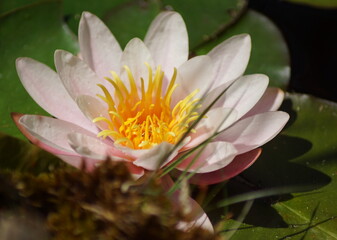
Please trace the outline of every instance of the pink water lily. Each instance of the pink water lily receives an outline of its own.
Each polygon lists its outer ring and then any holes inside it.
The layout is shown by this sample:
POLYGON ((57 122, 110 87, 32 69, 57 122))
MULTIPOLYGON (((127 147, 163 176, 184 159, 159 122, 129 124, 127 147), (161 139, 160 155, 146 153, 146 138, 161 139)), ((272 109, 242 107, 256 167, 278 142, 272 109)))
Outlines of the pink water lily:
POLYGON ((196 160, 191 156, 180 163, 176 169, 196 172, 191 181, 201 184, 209 184, 222 181, 238 174, 252 164, 260 154, 259 147, 277 135, 288 120, 288 113, 276 111, 283 99, 283 91, 273 88, 267 88, 269 77, 259 74, 242 76, 248 63, 251 47, 250 36, 243 34, 231 38, 217 46, 206 55, 188 59, 188 37, 184 21, 178 13, 169 11, 159 14, 152 23, 145 37, 144 42, 137 38, 132 39, 122 51, 116 39, 100 19, 88 12, 83 13, 79 28, 80 58, 60 49, 55 52, 56 73, 45 65, 29 58, 18 58, 16 64, 18 73, 23 85, 35 101, 44 109, 55 118, 43 116, 14 114, 14 119, 18 127, 33 143, 54 154, 75 167, 79 167, 84 158, 89 169, 93 167, 108 156, 117 161, 125 161, 129 164, 131 173, 141 176, 146 171, 151 171, 174 162, 180 153, 196 147, 202 142, 215 134, 220 133, 204 148, 200 157, 196 160), (224 90, 225 92, 200 121, 184 140, 180 141, 190 126, 201 114, 224 90))
POLYGON ((145 172, 156 170, 174 163, 183 153, 198 146, 204 141, 213 137, 203 150, 200 156, 196 159, 193 154, 177 164, 176 171, 187 171, 196 173, 190 180, 197 184, 211 184, 226 180, 240 173, 252 164, 258 157, 261 151, 259 147, 270 140, 281 131, 289 117, 287 113, 276 111, 283 100, 283 92, 275 88, 268 88, 268 77, 262 74, 243 75, 249 59, 251 47, 251 36, 244 34, 235 36, 218 45, 206 55, 188 59, 188 38, 185 24, 181 16, 177 12, 167 11, 158 15, 152 23, 143 41, 137 38, 132 39, 123 51, 113 35, 100 19, 88 12, 83 13, 79 27, 80 57, 62 50, 55 51, 55 60, 56 72, 45 65, 29 58, 18 58, 16 64, 18 73, 23 85, 35 101, 53 117, 31 115, 13 114, 13 118, 21 131, 31 142, 52 153, 73 166, 79 167, 84 160, 89 170, 108 157, 116 161, 123 161, 127 163, 132 174, 140 178, 145 172), (189 129, 196 120, 200 122, 191 131, 189 129), (201 113, 211 105, 205 116, 201 113), (215 103, 217 96, 221 96, 215 103))

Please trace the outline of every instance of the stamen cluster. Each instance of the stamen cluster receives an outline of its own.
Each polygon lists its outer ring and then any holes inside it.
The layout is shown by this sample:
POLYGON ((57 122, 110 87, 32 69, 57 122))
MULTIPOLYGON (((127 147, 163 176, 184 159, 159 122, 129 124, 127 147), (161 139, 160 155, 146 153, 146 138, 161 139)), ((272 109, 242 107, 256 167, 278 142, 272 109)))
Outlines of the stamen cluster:
POLYGON ((164 141, 173 144, 178 142, 189 127, 189 124, 198 118, 200 114, 195 110, 201 106, 197 103, 201 100, 193 98, 200 91, 197 89, 178 102, 174 107, 171 107, 171 100, 173 92, 178 86, 175 82, 177 75, 176 68, 166 90, 162 92, 164 76, 164 72, 161 70, 161 66, 158 66, 154 74, 150 66, 146 64, 148 71, 148 86, 145 88, 144 78, 140 78, 141 86, 139 92, 131 70, 126 65, 124 68, 127 74, 130 86, 129 90, 116 72, 111 71, 112 79, 107 77, 105 78, 113 87, 115 91, 115 98, 113 98, 107 88, 99 83, 98 85, 102 90, 105 96, 98 94, 97 96, 107 103, 109 118, 105 117, 98 117, 93 120, 94 122, 103 121, 108 124, 108 129, 103 129, 98 135, 98 137, 110 137, 117 143, 135 149, 148 149, 164 141))

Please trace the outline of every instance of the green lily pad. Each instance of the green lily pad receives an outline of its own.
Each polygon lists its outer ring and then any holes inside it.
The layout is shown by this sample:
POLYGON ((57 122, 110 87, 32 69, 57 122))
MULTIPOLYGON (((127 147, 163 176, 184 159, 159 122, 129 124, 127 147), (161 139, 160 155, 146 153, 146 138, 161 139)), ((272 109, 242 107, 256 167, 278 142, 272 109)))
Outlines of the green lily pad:
POLYGON ((313 7, 326 8, 337 8, 337 1, 335 0, 286 0, 293 3, 308 5, 313 7))
POLYGON ((285 42, 281 34, 275 25, 266 17, 250 9, 240 20, 217 39, 197 49, 197 54, 205 54, 211 50, 214 47, 230 37, 238 34, 247 33, 251 35, 252 41, 252 49, 250 61, 245 74, 260 73, 266 74, 270 79, 270 85, 284 89, 287 87, 290 77, 289 53, 285 42))
POLYGON ((143 39, 149 26, 152 21, 158 14, 161 10, 161 5, 159 1, 153 0, 148 1, 132 1, 128 4, 121 5, 112 9, 107 13, 103 19, 123 48, 132 38, 137 37, 143 39))
POLYGON ((120 0, 116 1, 106 0, 102 1, 98 4, 92 4, 91 0, 76 1, 68 0, 64 0, 64 9, 66 21, 75 34, 77 34, 79 21, 83 11, 88 11, 101 18, 110 29, 123 48, 127 43, 128 41, 135 37, 143 38, 150 23, 161 10, 161 2, 156 0, 142 1, 144 0, 120 0))
POLYGON ((0 2, 0 14, 3 13, 5 13, 14 10, 39 2, 41 2, 41 0, 12 0, 8 1, 5 0, 0 2))
POLYGON ((172 9, 180 13, 184 19, 189 33, 189 41, 190 49, 193 50, 198 46, 214 38, 221 32, 228 28, 233 22, 237 20, 245 9, 247 3, 246 0, 228 0, 224 1, 214 0, 199 0, 196 4, 196 0, 163 0, 164 7, 167 9, 172 9))
POLYGON ((45 113, 32 99, 23 87, 17 75, 15 67, 15 59, 19 57, 30 57, 52 66, 53 66, 53 56, 55 49, 61 48, 73 52, 77 51, 77 44, 76 40, 69 30, 63 24, 61 20, 61 5, 59 1, 46 1, 24 7, 0 16, 0 37, 1 41, 0 48, 1 55, 0 56, 0 94, 1 98, 0 105, 0 112, 1 116, 0 123, 0 131, 18 137, 22 137, 13 122, 10 116, 10 112, 17 112, 35 114, 45 113))
POLYGON ((291 188, 295 186, 302 186, 310 190, 280 196, 276 198, 266 198, 262 200, 258 199, 238 230, 232 227, 239 222, 232 220, 226 222, 224 230, 227 234, 234 234, 232 239, 337 239, 337 210, 336 206, 337 190, 337 104, 306 95, 296 94, 288 94, 282 108, 291 115, 290 121, 283 133, 263 147, 262 155, 255 164, 243 173, 244 184, 232 183, 236 188, 245 184, 253 196, 252 189, 272 189, 276 187, 291 188))

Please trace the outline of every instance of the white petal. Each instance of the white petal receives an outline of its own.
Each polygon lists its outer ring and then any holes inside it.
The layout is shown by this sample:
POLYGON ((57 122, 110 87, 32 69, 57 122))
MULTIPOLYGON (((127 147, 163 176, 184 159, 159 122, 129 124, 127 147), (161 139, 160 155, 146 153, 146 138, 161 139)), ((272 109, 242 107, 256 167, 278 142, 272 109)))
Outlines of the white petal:
MULTIPOLYGON (((34 115, 24 115, 18 119, 18 123, 31 135, 37 140, 33 143, 39 146, 42 144, 61 151, 70 153, 74 153, 73 149, 69 146, 68 142, 67 137, 69 133, 82 133, 89 136, 95 137, 95 134, 84 129, 74 124, 62 120, 56 119, 49 117, 34 115)), ((45 149, 53 153, 58 153, 51 150, 45 149)))
POLYGON ((171 160, 177 155, 177 151, 170 153, 174 147, 175 146, 171 144, 166 142, 163 142, 149 149, 145 149, 137 150, 126 148, 127 147, 115 146, 118 148, 127 155, 131 156, 136 160, 132 163, 135 165, 151 171, 159 169, 162 166, 171 160))
POLYGON ((188 36, 185 24, 180 14, 173 12, 168 11, 160 14, 154 19, 145 37, 144 42, 148 47, 154 59, 156 65, 161 65, 167 77, 170 78, 173 73, 174 67, 178 67, 185 62, 188 58, 188 36))
POLYGON ((207 139, 211 137, 216 133, 222 131, 231 125, 237 120, 238 120, 237 116, 237 112, 233 109, 215 108, 206 113, 206 118, 202 118, 195 129, 195 133, 190 133, 189 136, 191 136, 191 141, 184 148, 190 148, 195 146, 201 143, 207 139))
POLYGON ((124 160, 125 155, 117 149, 112 146, 113 145, 108 145, 101 141, 96 137, 94 137, 79 133, 69 133, 68 136, 69 145, 79 154, 82 156, 87 157, 93 159, 101 160, 105 160, 109 157, 111 159, 116 161, 120 161, 124 160))
POLYGON ((228 87, 230 83, 243 74, 247 66, 249 60, 251 48, 251 40, 250 36, 246 34, 234 36, 212 49, 208 54, 215 62, 215 69, 216 73, 215 80, 216 82, 213 88, 215 88, 220 85, 224 84, 228 87))
POLYGON ((196 150, 196 153, 183 160, 181 164, 178 165, 177 169, 183 171, 185 170, 191 172, 200 173, 204 173, 218 170, 228 165, 234 158, 237 154, 237 151, 233 144, 226 142, 212 142, 207 144, 207 146, 203 148, 199 148, 203 150, 199 156, 198 154, 200 150, 196 150))
POLYGON ((46 65, 29 58, 18 58, 16 61, 16 67, 21 81, 26 90, 37 103, 50 114, 60 119, 72 122, 89 130, 96 131, 96 127, 89 121, 85 118, 73 100, 70 96, 56 73, 46 65))
MULTIPOLYGON (((78 96, 76 101, 78 105, 78 106, 86 117, 91 121, 96 118, 99 117, 104 117, 108 119, 110 119, 108 113, 108 107, 104 106, 103 103, 96 98, 90 96, 84 95, 80 95, 82 96, 78 96)), ((95 124, 102 130, 108 129, 108 126, 106 122, 100 121, 95 124)))
POLYGON ((93 71, 87 65, 87 64, 77 57, 68 52, 61 50, 57 50, 55 53, 55 63, 57 71, 65 87, 71 96, 75 101, 78 96, 83 95, 89 95, 95 97, 97 93, 101 92, 100 88, 96 85, 99 83, 103 83, 103 79, 101 82, 93 71))
POLYGON ((130 40, 126 46, 122 55, 121 60, 121 78, 124 82, 126 86, 129 86, 129 83, 126 71, 123 67, 125 66, 129 67, 137 85, 140 89, 141 83, 141 78, 143 78, 146 88, 147 86, 149 73, 148 69, 145 64, 146 63, 150 65, 153 70, 154 65, 152 57, 149 51, 143 42, 139 38, 135 38, 130 40))
POLYGON ((178 153, 186 143, 190 141, 190 137, 186 137, 178 146, 176 146, 167 142, 163 142, 149 149, 144 149, 138 150, 132 149, 118 145, 115 146, 127 155, 132 157, 136 160, 132 162, 137 166, 142 167, 148 170, 156 170, 170 162, 178 153))
POLYGON ((79 30, 78 35, 80 48, 83 59, 100 78, 109 77, 110 73, 109 71, 113 70, 119 73, 120 65, 120 60, 122 53, 122 51, 118 43, 115 38, 110 31, 100 19, 94 15, 88 12, 83 12, 79 25, 79 30))
MULTIPOLYGON (((240 118, 245 114, 257 103, 264 93, 268 85, 269 80, 267 76, 262 74, 255 74, 243 76, 236 80, 225 92, 219 99, 212 107, 215 108, 219 107, 228 108, 232 108, 236 110, 239 118, 240 118)), ((203 103, 203 109, 210 105, 214 100, 217 97, 226 89, 226 85, 222 85, 208 94, 203 103)))
POLYGON ((277 88, 267 88, 267 89, 264 94, 258 102, 249 112, 245 114, 244 118, 260 113, 266 112, 269 111, 276 111, 281 105, 283 101, 284 97, 284 93, 281 89, 277 88))
POLYGON ((176 81, 177 87, 174 92, 172 96, 172 106, 174 106, 178 101, 182 100, 191 93, 197 89, 200 90, 199 91, 195 98, 201 98, 210 88, 212 84, 213 75, 213 71, 212 60, 207 56, 198 56, 189 60, 182 65, 178 69, 178 75, 176 81))
POLYGON ((241 120, 233 125, 229 128, 222 132, 217 138, 217 140, 230 142, 235 145, 236 149, 238 150, 239 154, 249 151, 258 147, 264 144, 269 141, 277 135, 282 129, 289 119, 289 115, 284 112, 279 111, 275 112, 268 112, 260 114, 255 115, 241 120))

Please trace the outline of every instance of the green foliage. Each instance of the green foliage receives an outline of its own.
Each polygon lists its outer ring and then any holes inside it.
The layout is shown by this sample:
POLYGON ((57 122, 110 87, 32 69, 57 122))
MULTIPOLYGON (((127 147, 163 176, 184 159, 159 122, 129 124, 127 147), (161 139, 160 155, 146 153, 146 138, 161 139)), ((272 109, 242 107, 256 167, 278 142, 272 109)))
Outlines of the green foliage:
POLYGON ((30 57, 52 66, 53 66, 53 54, 55 50, 60 48, 73 52, 77 50, 77 45, 76 41, 71 33, 61 21, 61 6, 60 2, 51 0, 37 3, 16 9, 0 16, 0 37, 1 41, 0 46, 0 60, 1 64, 0 69, 0 97, 1 95, 0 108, 1 117, 0 120, 0 131, 18 137, 22 137, 16 128, 10 116, 10 112, 21 112, 35 114, 46 114, 31 98, 25 90, 18 78, 15 67, 15 60, 19 57, 30 57))

